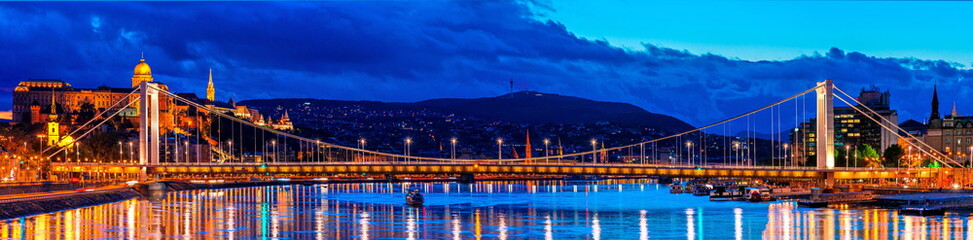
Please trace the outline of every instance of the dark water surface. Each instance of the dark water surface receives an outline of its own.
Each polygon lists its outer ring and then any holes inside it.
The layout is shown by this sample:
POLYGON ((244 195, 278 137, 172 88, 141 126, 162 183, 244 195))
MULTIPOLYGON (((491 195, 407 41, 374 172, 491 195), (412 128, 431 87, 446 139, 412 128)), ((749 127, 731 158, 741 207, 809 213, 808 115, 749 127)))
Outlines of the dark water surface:
POLYGON ((949 239, 973 239, 973 219, 970 214, 951 213, 938 217, 923 217, 900 215, 894 210, 838 206, 834 209, 816 209, 799 207, 793 202, 754 203, 746 202, 711 202, 705 197, 696 197, 689 194, 670 194, 666 186, 638 180, 607 180, 596 182, 533 181, 483 182, 473 184, 445 183, 402 184, 374 183, 303 185, 188 191, 171 193, 163 200, 136 199, 91 207, 4 221, 0 222, 0 239, 949 239), (419 187, 425 192, 427 201, 424 207, 414 208, 403 205, 404 189, 419 187))

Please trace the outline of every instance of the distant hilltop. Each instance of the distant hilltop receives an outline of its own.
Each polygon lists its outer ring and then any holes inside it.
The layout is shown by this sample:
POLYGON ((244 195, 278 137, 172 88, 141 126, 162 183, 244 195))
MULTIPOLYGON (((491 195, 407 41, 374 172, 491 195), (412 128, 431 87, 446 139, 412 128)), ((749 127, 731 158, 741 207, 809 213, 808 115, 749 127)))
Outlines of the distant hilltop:
POLYGON ((692 125, 671 116, 653 113, 629 103, 606 102, 562 95, 529 91, 523 91, 494 97, 464 99, 452 98, 434 99, 410 103, 390 102, 329 100, 313 99, 261 99, 241 101, 240 104, 260 108, 275 108, 279 106, 294 106, 305 103, 310 103, 317 106, 325 106, 337 108, 356 106, 362 106, 376 110, 392 110, 409 111, 426 110, 461 116, 466 116, 489 121, 500 121, 527 124, 588 124, 609 123, 635 127, 642 127, 678 131, 693 129, 692 125))

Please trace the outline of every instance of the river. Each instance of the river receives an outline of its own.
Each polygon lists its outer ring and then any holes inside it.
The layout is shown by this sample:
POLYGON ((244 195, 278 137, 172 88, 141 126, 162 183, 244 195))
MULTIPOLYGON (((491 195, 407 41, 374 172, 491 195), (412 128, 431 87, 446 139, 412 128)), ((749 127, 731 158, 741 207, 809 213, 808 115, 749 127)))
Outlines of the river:
POLYGON ((949 213, 945 216, 927 217, 900 215, 894 210, 841 205, 830 208, 803 208, 790 201, 763 203, 739 202, 710 202, 707 197, 696 197, 689 194, 669 194, 668 187, 643 180, 606 180, 595 182, 535 181, 480 182, 472 184, 450 183, 363 183, 277 186, 171 192, 162 200, 136 199, 72 210, 0 221, 0 238, 5 239, 840 239, 973 239, 973 217, 967 213, 949 213), (410 207, 403 204, 404 190, 413 187, 423 189, 427 200, 423 207, 410 207))

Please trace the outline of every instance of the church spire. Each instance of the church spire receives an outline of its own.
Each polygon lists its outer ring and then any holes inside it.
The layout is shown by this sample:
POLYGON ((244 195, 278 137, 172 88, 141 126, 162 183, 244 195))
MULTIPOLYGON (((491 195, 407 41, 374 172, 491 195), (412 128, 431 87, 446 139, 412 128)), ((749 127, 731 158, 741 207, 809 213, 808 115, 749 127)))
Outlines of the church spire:
POLYGON ((525 157, 528 158, 532 158, 532 147, 531 142, 529 129, 527 129, 526 132, 526 136, 525 153, 525 157))
POLYGON ((209 71, 209 81, 207 87, 207 99, 212 102, 213 101, 215 101, 215 88, 213 83, 212 70, 211 68, 209 71))
POLYGON ((55 95, 54 91, 52 88, 51 95, 51 107, 50 105, 51 110, 50 113, 52 117, 55 116, 56 116, 56 110, 55 95))
POLYGON ((951 114, 954 118, 955 117, 957 116, 956 103, 954 100, 952 109, 951 114))
POLYGON ((931 109, 930 120, 936 119, 940 119, 939 111, 939 107, 938 92, 936 88, 936 85, 934 85, 934 91, 931 105, 931 109))

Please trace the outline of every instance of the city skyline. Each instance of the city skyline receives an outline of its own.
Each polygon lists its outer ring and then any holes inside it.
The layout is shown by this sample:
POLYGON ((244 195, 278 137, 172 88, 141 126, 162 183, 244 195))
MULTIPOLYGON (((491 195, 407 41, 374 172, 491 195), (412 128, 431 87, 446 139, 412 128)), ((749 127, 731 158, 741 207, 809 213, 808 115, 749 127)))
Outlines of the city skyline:
MULTIPOLYGON (((158 81, 171 85, 174 90, 203 96, 209 68, 213 68, 214 80, 221 100, 302 97, 328 99, 406 102, 448 97, 469 98, 496 96, 509 92, 508 80, 514 80, 516 90, 533 90, 607 101, 631 103, 655 113, 671 115, 697 126, 737 114, 812 85, 826 78, 834 79, 837 85, 851 91, 875 85, 892 93, 892 108, 900 111, 900 118, 922 121, 929 113, 928 106, 933 84, 939 84, 940 101, 947 107, 955 101, 960 115, 973 108, 958 99, 969 92, 963 80, 973 76, 965 65, 935 60, 877 58, 837 46, 788 60, 770 61, 737 60, 720 52, 699 55, 697 49, 681 50, 647 43, 641 50, 602 41, 589 33, 575 33, 572 17, 552 16, 551 21, 541 21, 544 7, 510 2, 457 3, 453 2, 360 4, 344 2, 319 3, 250 3, 231 5, 220 3, 185 5, 178 3, 135 3, 83 5, 39 3, 11 3, 0 7, 8 17, 3 26, 17 26, 3 49, 12 54, 2 68, 4 82, 0 110, 10 110, 9 95, 17 82, 32 78, 54 78, 68 81, 79 87, 114 86, 124 85, 132 62, 142 50, 155 69, 158 81), (55 42, 50 49, 18 48, 29 41, 49 41, 29 38, 43 30, 42 26, 65 30, 51 33, 78 38, 78 43, 55 42), (408 12, 472 13, 465 17, 377 18, 381 14, 405 17, 408 12), (387 24, 401 33, 381 34, 381 29, 356 30, 339 24, 343 21, 358 24, 387 24), (177 9, 187 12, 164 23, 153 16, 177 9), (202 17, 207 24, 182 29, 177 23, 191 20, 192 16, 202 17), (228 12, 255 14, 254 18, 232 18, 206 12, 228 12), (295 16, 280 16, 254 13, 261 8, 272 8, 295 16), (249 21, 279 28, 244 29, 249 21), (296 22, 299 17, 306 17, 319 25, 296 22), (698 101, 681 101, 671 99, 690 98, 698 101)), ((570 8, 554 4, 553 10, 570 8)))

